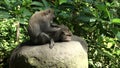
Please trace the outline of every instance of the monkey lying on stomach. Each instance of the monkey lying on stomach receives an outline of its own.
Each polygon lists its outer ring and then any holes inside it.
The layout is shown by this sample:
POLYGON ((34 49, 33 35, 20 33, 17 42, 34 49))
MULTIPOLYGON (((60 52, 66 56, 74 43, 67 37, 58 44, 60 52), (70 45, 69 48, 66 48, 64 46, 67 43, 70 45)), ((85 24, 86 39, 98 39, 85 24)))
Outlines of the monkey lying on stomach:
POLYGON ((87 47, 87 42, 85 40, 78 36, 72 34, 72 33, 67 26, 63 25, 56 25, 60 28, 61 28, 59 32, 59 34, 55 34, 55 36, 51 35, 49 35, 53 38, 55 42, 63 42, 76 41, 80 42, 80 43, 87 53, 88 48, 87 47))
POLYGON ((54 16, 55 18, 54 13, 55 12, 51 9, 46 9, 48 10, 38 11, 40 12, 35 12, 31 17, 29 21, 28 28, 28 35, 29 33, 31 43, 34 44, 38 45, 41 44, 50 43, 50 46, 48 47, 52 48, 54 44, 54 40, 47 34, 51 33, 55 32, 54 33, 59 31, 60 29, 61 28, 51 27, 51 25, 53 21, 54 16))
POLYGON ((55 42, 67 42, 71 40, 72 33, 71 32, 67 26, 63 25, 55 25, 60 28, 59 32, 54 33, 54 36, 51 32, 51 34, 48 34, 53 38, 55 42))

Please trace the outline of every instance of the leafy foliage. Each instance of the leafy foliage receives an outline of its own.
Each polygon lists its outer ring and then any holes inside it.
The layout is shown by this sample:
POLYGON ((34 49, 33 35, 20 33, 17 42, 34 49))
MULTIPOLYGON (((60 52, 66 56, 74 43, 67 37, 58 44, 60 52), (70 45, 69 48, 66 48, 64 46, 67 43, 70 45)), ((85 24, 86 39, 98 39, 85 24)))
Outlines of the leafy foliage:
POLYGON ((16 46, 18 44, 16 41, 16 30, 17 32, 16 24, 19 23, 20 23, 20 31, 19 42, 21 42, 29 38, 26 36, 27 31, 26 29, 30 16, 36 11, 37 11, 51 7, 55 9, 55 12, 56 18, 54 21, 59 24, 64 24, 68 26, 74 34, 84 37, 85 39, 88 43, 89 51, 88 49, 89 63, 89 67, 92 68, 119 68, 120 66, 120 42, 120 1, 118 0, 32 0, 9 0, 1 0, 0 3, 0 14, 1 12, 0 19, 0 64, 1 68, 3 67, 7 68, 8 64, 7 62, 11 52, 16 46))

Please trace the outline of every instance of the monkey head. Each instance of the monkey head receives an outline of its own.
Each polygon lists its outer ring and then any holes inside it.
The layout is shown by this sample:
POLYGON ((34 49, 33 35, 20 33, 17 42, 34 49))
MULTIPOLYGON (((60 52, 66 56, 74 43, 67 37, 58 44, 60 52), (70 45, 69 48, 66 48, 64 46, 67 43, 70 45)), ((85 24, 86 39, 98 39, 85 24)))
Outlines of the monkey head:
POLYGON ((60 41, 66 42, 71 41, 72 33, 67 26, 63 25, 60 25, 61 31, 60 37, 60 41))
POLYGON ((40 16, 41 15, 42 16, 42 20, 45 22, 49 22, 52 23, 54 18, 55 18, 54 11, 53 9, 47 9, 39 12, 41 12, 40 16))

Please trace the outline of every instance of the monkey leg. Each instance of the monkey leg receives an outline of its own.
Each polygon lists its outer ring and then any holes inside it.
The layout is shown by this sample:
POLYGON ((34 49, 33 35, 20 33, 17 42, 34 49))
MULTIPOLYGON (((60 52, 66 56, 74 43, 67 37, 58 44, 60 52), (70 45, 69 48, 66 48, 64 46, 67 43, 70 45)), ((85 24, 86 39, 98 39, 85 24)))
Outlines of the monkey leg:
POLYGON ((53 39, 51 39, 50 42, 49 48, 52 49, 54 45, 54 43, 55 43, 53 39))
POLYGON ((49 48, 52 49, 54 45, 54 41, 49 35, 45 33, 41 33, 41 37, 44 44, 45 43, 49 42, 49 48))

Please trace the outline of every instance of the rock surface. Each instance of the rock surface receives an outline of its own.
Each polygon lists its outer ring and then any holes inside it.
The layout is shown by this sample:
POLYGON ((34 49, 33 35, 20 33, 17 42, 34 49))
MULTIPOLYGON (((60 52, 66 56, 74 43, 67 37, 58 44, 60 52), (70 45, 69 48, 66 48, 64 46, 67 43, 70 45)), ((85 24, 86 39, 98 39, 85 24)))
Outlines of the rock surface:
POLYGON ((49 48, 49 44, 42 45, 32 46, 26 45, 26 44, 18 46, 13 52, 10 59, 10 68, 88 68, 88 57, 87 53, 79 42, 73 41, 69 42, 67 42, 55 43, 54 47, 51 49, 49 48))

